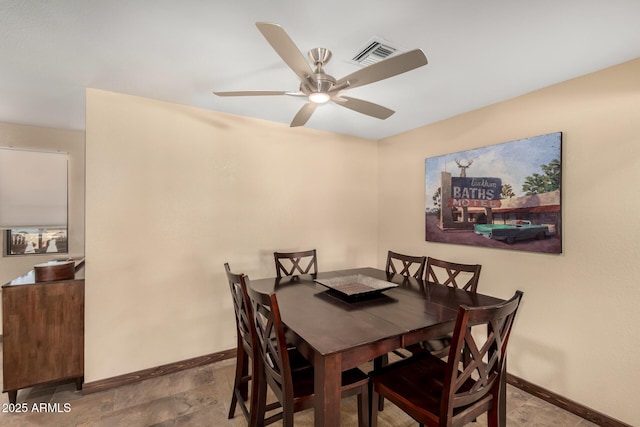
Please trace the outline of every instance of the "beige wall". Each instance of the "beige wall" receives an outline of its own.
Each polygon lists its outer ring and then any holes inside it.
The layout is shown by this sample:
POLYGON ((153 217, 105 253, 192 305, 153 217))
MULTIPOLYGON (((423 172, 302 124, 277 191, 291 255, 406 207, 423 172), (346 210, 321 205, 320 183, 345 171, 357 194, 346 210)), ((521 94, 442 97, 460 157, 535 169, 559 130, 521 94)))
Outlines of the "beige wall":
MULTIPOLYGON (((69 153, 69 212, 69 227, 68 231, 70 255, 79 256, 84 254, 84 132, 4 123, 0 123, 0 146, 49 151, 61 151, 69 153)), ((32 269, 35 264, 45 262, 60 255, 45 254, 39 255, 14 256, 8 257, 0 256, 0 284, 4 284, 16 277, 20 276, 32 269)), ((4 248, 6 233, 2 232, 1 242, 4 248)), ((37 171, 29 171, 25 168, 25 173, 37 173, 37 171)), ((2 330, 0 325, 0 335, 2 330)))
POLYGON ((636 214, 640 209, 639 185, 640 176, 640 59, 627 63, 389 138, 379 143, 378 262, 381 266, 388 249, 463 262, 481 262, 483 266, 479 291, 507 298, 520 288, 525 294, 510 346, 508 369, 511 373, 577 402, 633 425, 640 425, 640 412, 637 408, 637 385, 640 381, 640 344, 637 331, 640 320, 638 278, 640 274, 640 224, 636 214), (563 255, 550 255, 424 242, 424 176, 425 158, 548 133, 563 131, 563 255))
POLYGON ((274 276, 273 251, 317 248, 320 268, 331 269, 373 265, 377 255, 377 146, 373 141, 235 116, 142 98, 88 89, 87 94, 86 306, 85 380, 89 382, 235 347, 235 329, 233 311, 222 263, 229 262, 232 268, 256 278, 274 276))
POLYGON ((577 402, 634 425, 640 425, 635 405, 636 361, 640 359, 640 349, 635 332, 640 316, 635 308, 640 292, 634 280, 640 271, 638 264, 640 227, 632 214, 640 205, 635 186, 640 177, 640 59, 381 141, 376 142, 208 111, 146 99, 93 90, 87 92, 87 248, 86 381, 92 381, 230 348, 235 345, 233 316, 222 268, 224 261, 256 278, 273 275, 272 250, 318 248, 322 270, 384 263, 387 249, 417 253, 464 262, 482 261, 481 292, 507 297, 519 288, 526 293, 510 346, 509 372, 577 402), (424 158, 557 131, 563 131, 563 255, 551 255, 424 242, 424 158))

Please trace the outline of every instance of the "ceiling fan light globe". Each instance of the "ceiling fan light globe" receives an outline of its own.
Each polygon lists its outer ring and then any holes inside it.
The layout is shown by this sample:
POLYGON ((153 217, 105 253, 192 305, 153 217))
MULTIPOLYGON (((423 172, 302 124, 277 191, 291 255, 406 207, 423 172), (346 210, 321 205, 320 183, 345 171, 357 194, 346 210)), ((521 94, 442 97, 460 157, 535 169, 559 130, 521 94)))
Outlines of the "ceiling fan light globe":
POLYGON ((330 95, 326 93, 322 92, 314 92, 308 95, 308 97, 310 101, 316 103, 316 104, 320 104, 325 103, 330 100, 330 95))

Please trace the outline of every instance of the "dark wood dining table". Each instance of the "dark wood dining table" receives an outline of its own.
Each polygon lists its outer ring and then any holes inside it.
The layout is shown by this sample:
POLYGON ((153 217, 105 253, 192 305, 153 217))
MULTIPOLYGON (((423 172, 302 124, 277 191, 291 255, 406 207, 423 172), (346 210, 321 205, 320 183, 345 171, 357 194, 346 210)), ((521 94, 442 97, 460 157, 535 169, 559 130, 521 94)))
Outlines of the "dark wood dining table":
MULTIPOLYGON (((305 275, 255 280, 249 284, 254 290, 265 293, 276 292, 283 321, 288 327, 292 339, 299 350, 315 367, 315 426, 334 427, 340 425, 340 409, 341 401, 340 384, 342 371, 356 367, 394 350, 429 339, 441 336, 452 331, 459 305, 464 304, 474 306, 496 304, 504 300, 441 285, 425 283, 421 280, 390 274, 376 268, 360 268, 348 270, 321 272, 316 275, 305 275), (354 274, 359 274, 394 283, 399 285, 370 297, 352 300, 314 281, 354 274)), ((500 426, 506 422, 505 385, 503 380, 500 401, 500 426)))

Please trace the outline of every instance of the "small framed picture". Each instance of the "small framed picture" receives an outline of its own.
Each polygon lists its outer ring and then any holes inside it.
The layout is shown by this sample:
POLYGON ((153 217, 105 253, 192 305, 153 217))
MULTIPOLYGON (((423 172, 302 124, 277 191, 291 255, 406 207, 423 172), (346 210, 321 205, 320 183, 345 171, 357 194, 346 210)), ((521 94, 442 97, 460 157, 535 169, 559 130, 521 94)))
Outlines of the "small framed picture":
POLYGON ((6 256, 54 253, 68 253, 68 249, 67 228, 16 228, 7 230, 6 235, 6 256))

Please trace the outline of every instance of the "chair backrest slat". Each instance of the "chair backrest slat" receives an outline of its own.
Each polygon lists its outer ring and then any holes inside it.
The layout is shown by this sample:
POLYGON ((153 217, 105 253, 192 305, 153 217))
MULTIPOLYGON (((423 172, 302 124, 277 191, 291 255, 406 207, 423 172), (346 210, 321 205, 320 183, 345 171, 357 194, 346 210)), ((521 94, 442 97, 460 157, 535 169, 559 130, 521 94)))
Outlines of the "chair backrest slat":
POLYGON ((397 253, 389 250, 387 259, 386 268, 387 273, 394 274, 398 274, 407 277, 412 277, 418 279, 422 279, 425 267, 426 257, 422 256, 414 256, 397 253))
POLYGON ((249 289, 249 296, 253 313, 258 346, 258 352, 263 361, 264 373, 268 384, 281 402, 293 400, 293 387, 291 369, 285 334, 275 293, 265 294, 249 289))
POLYGON ((477 288, 481 270, 481 264, 463 264, 441 260, 429 257, 426 265, 426 281, 430 283, 434 283, 466 290, 472 292, 477 292, 477 288))
POLYGON ((255 331, 253 325, 253 316, 250 307, 250 301, 247 291, 246 276, 242 274, 236 274, 231 272, 228 263, 224 263, 226 274, 232 297, 236 321, 237 332, 242 343, 247 352, 251 357, 255 357, 254 350, 254 343, 256 342, 255 331))
POLYGON ((276 269, 277 278, 302 274, 317 274, 318 269, 317 262, 317 256, 316 249, 294 252, 274 252, 274 258, 276 269))

